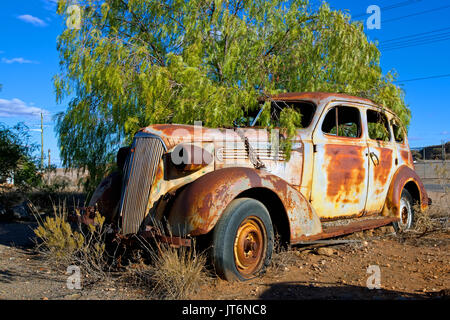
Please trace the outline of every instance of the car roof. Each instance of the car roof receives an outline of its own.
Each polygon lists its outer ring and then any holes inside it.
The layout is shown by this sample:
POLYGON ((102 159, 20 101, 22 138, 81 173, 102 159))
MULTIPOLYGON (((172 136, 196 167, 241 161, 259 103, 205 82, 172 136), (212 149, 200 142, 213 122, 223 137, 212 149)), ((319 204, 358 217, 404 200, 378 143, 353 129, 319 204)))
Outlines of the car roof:
POLYGON ((267 100, 270 98, 271 100, 294 101, 302 100, 311 101, 318 105, 332 101, 339 101, 354 102, 364 104, 383 109, 391 114, 395 117, 398 118, 398 117, 390 108, 381 106, 381 105, 376 103, 372 100, 365 98, 340 93, 320 92, 289 92, 287 93, 283 93, 270 96, 265 99, 263 98, 261 99, 262 101, 267 100))
POLYGON ((377 105, 375 102, 369 99, 365 98, 358 97, 346 94, 337 93, 319 92, 290 92, 288 93, 283 93, 271 96, 269 97, 273 100, 284 100, 288 101, 301 100, 309 100, 313 101, 317 103, 322 102, 325 100, 329 101, 334 100, 342 100, 358 102, 364 103, 366 104, 377 105))

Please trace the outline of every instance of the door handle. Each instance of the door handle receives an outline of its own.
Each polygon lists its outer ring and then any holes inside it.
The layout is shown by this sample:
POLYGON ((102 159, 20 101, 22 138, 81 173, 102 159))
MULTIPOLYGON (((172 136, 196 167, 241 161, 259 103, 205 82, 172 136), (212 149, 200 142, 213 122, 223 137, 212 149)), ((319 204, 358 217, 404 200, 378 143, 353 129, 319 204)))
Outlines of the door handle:
POLYGON ((369 153, 371 159, 375 166, 378 166, 380 162, 378 156, 377 157, 376 153, 372 152, 369 153), (376 159, 376 163, 374 159, 374 157, 376 159))

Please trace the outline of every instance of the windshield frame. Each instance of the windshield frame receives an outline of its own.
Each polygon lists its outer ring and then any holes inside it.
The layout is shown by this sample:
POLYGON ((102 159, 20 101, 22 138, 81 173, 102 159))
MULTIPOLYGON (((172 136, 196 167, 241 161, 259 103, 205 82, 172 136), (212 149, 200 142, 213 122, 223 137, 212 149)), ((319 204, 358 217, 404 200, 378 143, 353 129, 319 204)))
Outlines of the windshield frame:
MULTIPOLYGON (((267 101, 269 101, 272 109, 272 103, 283 104, 286 106, 289 103, 302 103, 311 105, 314 109, 310 118, 308 125, 304 127, 299 127, 296 129, 305 129, 310 128, 312 124, 317 113, 318 107, 318 106, 314 101, 301 99, 271 99, 267 101)), ((256 116, 253 120, 249 126, 254 127, 260 116, 264 108, 264 104, 263 103, 259 111, 256 116)), ((272 121, 272 116, 271 119, 272 121)))

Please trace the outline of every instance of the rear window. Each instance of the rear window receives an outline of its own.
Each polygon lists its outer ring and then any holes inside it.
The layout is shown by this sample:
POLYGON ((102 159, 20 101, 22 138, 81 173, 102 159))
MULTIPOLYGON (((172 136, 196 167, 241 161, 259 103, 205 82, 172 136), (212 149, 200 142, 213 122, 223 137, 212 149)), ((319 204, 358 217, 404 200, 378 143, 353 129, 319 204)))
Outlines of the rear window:
POLYGON ((392 120, 391 123, 392 128, 395 141, 398 143, 404 143, 405 139, 404 131, 402 127, 396 120, 392 120))
POLYGON ((369 138, 373 140, 384 141, 390 141, 390 132, 388 122, 386 115, 385 115, 380 112, 374 110, 368 109, 367 112, 367 118, 368 130, 369 138))

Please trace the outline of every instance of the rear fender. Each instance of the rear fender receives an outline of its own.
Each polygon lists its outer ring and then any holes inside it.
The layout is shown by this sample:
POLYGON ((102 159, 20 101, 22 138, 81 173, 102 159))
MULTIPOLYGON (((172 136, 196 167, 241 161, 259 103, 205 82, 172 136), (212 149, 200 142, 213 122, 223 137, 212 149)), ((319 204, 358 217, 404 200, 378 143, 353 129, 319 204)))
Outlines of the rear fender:
POLYGON ((421 180, 415 171, 405 165, 400 167, 394 175, 388 192, 386 201, 385 206, 383 211, 383 215, 399 216, 400 212, 400 204, 401 194, 406 185, 410 182, 414 183, 414 184, 418 191, 419 196, 415 200, 419 201, 420 207, 423 212, 428 206, 428 196, 423 184, 421 180))
POLYGON ((181 236, 191 235, 195 236, 205 234, 212 230, 227 206, 243 192, 255 188, 266 188, 276 194, 283 204, 285 212, 278 212, 270 214, 284 214, 289 222, 290 240, 294 242, 302 236, 308 236, 322 232, 320 220, 314 210, 301 193, 284 180, 267 172, 243 167, 233 167, 217 170, 204 175, 185 187, 176 197, 168 215, 168 221, 174 235, 181 236))

